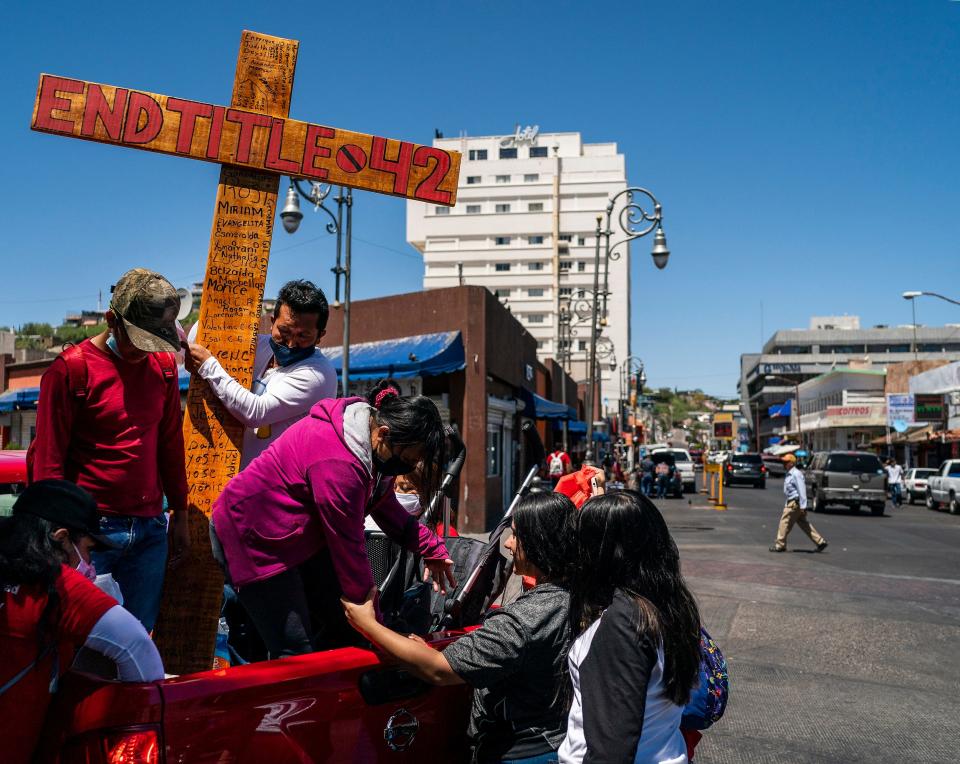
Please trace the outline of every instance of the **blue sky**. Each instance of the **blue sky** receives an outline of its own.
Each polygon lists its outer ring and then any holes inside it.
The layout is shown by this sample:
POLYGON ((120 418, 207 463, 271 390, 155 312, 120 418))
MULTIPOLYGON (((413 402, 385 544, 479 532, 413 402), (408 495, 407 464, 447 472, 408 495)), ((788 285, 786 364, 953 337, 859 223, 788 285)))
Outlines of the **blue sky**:
MULTIPOLYGON (((0 58, 6 94, 0 125, 6 239, 1 245, 0 325, 35 320, 59 323, 66 311, 95 306, 98 292, 134 264, 156 268, 180 286, 203 277, 218 169, 213 165, 34 133, 28 127, 40 71, 217 103, 228 103, 242 28, 301 40, 291 117, 428 144, 435 129, 479 135, 510 132, 515 123, 539 124, 543 131, 581 131, 587 141, 616 141, 626 156, 629 183, 651 188, 661 200, 672 258, 665 272, 653 269, 646 239, 633 247, 633 352, 644 359, 650 383, 734 395, 741 353, 755 351, 776 328, 805 327, 811 314, 860 314, 863 325, 909 323, 910 305, 898 296, 904 289, 927 289, 960 298, 960 3, 947 0, 636 1, 627 3, 218 3, 119 4, 15 3, 5 9, 0 58)), ((405 203, 398 199, 358 193, 355 202, 354 297, 361 298, 420 289, 423 262, 405 241, 405 203)), ((269 294, 288 278, 308 276, 332 293, 333 240, 309 214, 295 237, 276 233, 267 286, 269 294)), ((960 308, 928 298, 917 305, 921 324, 960 323, 960 308)))

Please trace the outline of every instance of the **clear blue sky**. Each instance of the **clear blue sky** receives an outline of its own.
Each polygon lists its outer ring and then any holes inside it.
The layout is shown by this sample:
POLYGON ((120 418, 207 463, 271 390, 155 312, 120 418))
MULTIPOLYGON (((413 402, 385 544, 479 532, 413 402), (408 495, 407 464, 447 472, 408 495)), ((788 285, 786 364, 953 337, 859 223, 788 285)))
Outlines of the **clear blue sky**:
MULTIPOLYGON (((203 275, 218 170, 214 165, 34 133, 28 127, 40 71, 217 103, 229 102, 240 32, 244 28, 301 40, 291 116, 393 138, 430 142, 435 127, 450 135, 508 133, 518 121, 549 131, 581 131, 587 141, 616 141, 626 156, 629 182, 651 188, 661 198, 672 257, 665 272, 653 269, 646 239, 635 245, 633 263, 633 352, 645 360, 650 383, 734 395, 741 352, 755 351, 776 328, 805 327, 811 314, 860 314, 863 324, 910 322, 903 289, 926 289, 960 296, 960 2, 936 0, 635 1, 622 3, 196 3, 140 4, 18 3, 5 7, 1 58, 5 96, 0 129, 4 199, 0 325, 45 320, 57 325, 67 311, 96 306, 96 295, 131 265, 153 267, 183 286, 203 275)), ((421 288, 422 261, 405 242, 405 203, 398 199, 358 193, 355 209, 354 294, 358 299, 421 288)), ((333 238, 309 214, 294 238, 277 229, 267 293, 291 277, 310 277, 332 293, 333 238)), ((920 323, 960 322, 960 309, 929 299, 917 303, 920 323)))

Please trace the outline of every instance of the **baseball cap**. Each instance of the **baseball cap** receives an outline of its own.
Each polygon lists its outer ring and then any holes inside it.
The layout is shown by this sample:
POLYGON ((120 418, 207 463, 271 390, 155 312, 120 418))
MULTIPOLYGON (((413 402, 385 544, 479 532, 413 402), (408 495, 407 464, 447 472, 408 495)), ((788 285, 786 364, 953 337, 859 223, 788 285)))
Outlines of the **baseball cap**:
POLYGON ((179 352, 181 343, 175 326, 180 306, 180 297, 170 282, 160 274, 143 268, 134 268, 123 274, 112 290, 111 307, 122 320, 127 335, 134 346, 145 352, 179 352))
POLYGON ((118 547, 106 537, 100 534, 99 517, 95 500, 86 490, 67 480, 53 479, 45 479, 34 482, 27 486, 14 503, 12 510, 14 514, 30 514, 47 520, 63 527, 81 532, 91 537, 100 545, 110 548, 118 547))
POLYGON ((792 453, 786 453, 782 458, 782 460, 787 461, 791 461, 795 462, 797 461, 797 457, 792 453))

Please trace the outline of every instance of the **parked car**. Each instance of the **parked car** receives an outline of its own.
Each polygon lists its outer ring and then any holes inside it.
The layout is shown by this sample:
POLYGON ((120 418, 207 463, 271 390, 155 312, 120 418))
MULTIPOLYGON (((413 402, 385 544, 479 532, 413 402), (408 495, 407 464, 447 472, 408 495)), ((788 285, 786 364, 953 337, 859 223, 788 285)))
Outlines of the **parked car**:
POLYGON ((4 516, 9 514, 18 494, 22 491, 26 484, 26 451, 20 450, 5 450, 0 452, 0 516, 4 516))
POLYGON ((725 463, 723 474, 723 482, 725 486, 741 483, 748 483, 758 488, 766 488, 767 469, 764 465, 760 453, 733 453, 725 463))
POLYGON ((952 459, 944 462, 936 473, 927 479, 926 494, 926 506, 931 509, 948 508, 951 514, 960 514, 960 459, 952 459))
POLYGON ((906 471, 904 478, 904 490, 908 503, 912 505, 918 500, 925 501, 926 495, 927 479, 931 476, 936 474, 938 470, 931 468, 911 468, 906 471))
POLYGON ((657 453, 661 451, 667 451, 673 455, 675 466, 680 475, 682 483, 683 490, 690 493, 695 492, 696 488, 694 463, 689 452, 685 449, 675 448, 666 448, 652 452, 657 453))
POLYGON ((855 511, 859 511, 862 505, 868 505, 874 515, 883 515, 887 496, 886 475, 879 458, 871 453, 848 451, 833 451, 815 454, 804 473, 809 506, 815 512, 823 511, 829 505, 844 505, 855 511))

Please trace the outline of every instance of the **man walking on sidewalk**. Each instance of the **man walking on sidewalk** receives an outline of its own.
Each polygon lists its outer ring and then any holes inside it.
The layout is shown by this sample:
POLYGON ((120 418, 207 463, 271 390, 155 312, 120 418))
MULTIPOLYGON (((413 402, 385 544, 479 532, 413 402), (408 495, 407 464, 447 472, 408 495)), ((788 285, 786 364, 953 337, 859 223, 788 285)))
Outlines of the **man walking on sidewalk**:
POLYGON ((770 547, 771 552, 786 552, 786 538, 796 523, 810 538, 816 546, 816 551, 821 552, 829 545, 807 519, 807 501, 804 477, 796 465, 796 457, 792 454, 788 454, 782 458, 786 462, 788 469, 784 481, 784 493, 786 497, 786 504, 779 524, 777 538, 774 546, 770 547))

